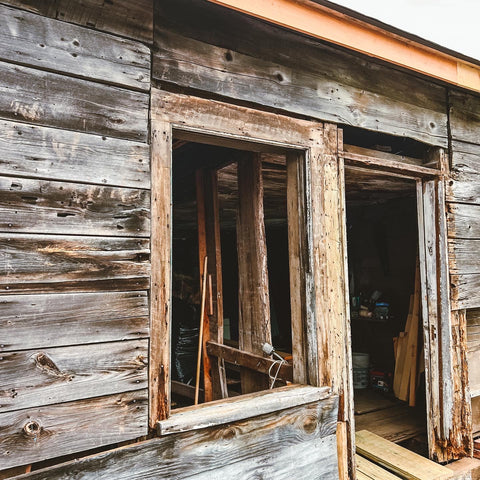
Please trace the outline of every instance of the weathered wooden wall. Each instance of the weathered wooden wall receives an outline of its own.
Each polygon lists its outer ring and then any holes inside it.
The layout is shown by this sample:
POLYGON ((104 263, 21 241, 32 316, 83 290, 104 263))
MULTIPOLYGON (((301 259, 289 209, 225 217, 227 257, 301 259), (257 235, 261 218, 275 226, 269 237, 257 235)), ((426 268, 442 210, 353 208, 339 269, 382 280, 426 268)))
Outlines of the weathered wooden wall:
MULTIPOLYGON (((477 95, 451 90, 449 94, 449 117, 451 136, 451 177, 447 183, 447 212, 452 298, 452 308, 459 311, 458 318, 466 319, 460 325, 457 336, 461 341, 463 349, 467 349, 468 375, 469 390, 472 396, 472 417, 474 431, 480 430, 480 397, 479 340, 480 273, 480 99, 477 95)), ((459 377, 461 377, 462 365, 459 366, 459 377)))
POLYGON ((180 434, 170 435, 46 469, 19 477, 34 480, 64 480, 74 478, 78 480, 109 480, 186 479, 204 480, 241 479, 264 479, 287 480, 294 478, 306 478, 313 480, 338 480, 336 450, 336 424, 338 397, 332 396, 320 402, 292 408, 246 420, 180 434))
POLYGON ((148 0, 141 2, 103 2, 88 0, 79 2, 59 1, 13 1, 0 3, 0 219, 0 469, 23 465, 140 437, 147 433, 148 409, 147 385, 149 321, 148 296, 149 279, 150 189, 148 118, 150 79, 150 49, 142 43, 152 41, 152 3, 148 0))

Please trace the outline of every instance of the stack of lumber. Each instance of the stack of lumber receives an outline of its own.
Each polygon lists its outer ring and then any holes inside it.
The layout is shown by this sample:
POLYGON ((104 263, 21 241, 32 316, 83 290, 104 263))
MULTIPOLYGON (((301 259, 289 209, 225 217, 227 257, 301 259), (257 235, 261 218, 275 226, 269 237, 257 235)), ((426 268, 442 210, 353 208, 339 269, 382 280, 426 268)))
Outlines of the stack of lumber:
POLYGON ((420 311, 421 301, 419 264, 417 259, 417 264, 415 278, 415 288, 414 293, 410 299, 410 307, 404 332, 400 332, 399 336, 394 340, 395 360, 395 366, 393 390, 396 397, 403 401, 407 401, 410 406, 415 406, 416 400, 416 391, 418 371, 418 354, 420 311))
POLYGON ((358 480, 396 480, 400 479, 417 480, 443 480, 456 478, 456 475, 449 469, 391 442, 368 431, 364 430, 356 433, 356 448, 357 476, 358 480))

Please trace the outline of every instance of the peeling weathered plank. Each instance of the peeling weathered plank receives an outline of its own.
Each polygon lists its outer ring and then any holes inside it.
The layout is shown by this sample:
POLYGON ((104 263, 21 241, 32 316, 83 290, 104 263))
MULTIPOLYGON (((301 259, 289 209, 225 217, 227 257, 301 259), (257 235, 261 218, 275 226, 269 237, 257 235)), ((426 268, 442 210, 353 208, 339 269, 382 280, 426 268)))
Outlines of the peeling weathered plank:
POLYGON ((451 290, 452 310, 461 309, 480 308, 480 273, 476 273, 474 274, 452 274, 450 279, 451 283, 451 290))
POLYGON ((140 290, 149 289, 149 242, 145 239, 93 237, 48 236, 13 234, 0 234, 0 292, 7 293, 57 291, 140 290))
POLYGON ((19 175, 53 180, 76 181, 97 184, 144 188, 148 189, 150 185, 149 160, 149 146, 144 143, 114 138, 7 121, 0 121, 0 129, 2 133, 0 137, 0 175, 19 175))
POLYGON ((480 239, 480 205, 449 203, 447 206, 447 211, 448 233, 449 238, 464 239, 480 239))
POLYGON ((49 17, 103 31, 146 42, 151 42, 153 35, 153 2, 149 0, 118 0, 113 1, 93 0, 2 0, 2 3, 20 8, 49 17))
POLYGON ((2 433, 0 440, 0 456, 3 468, 26 464, 115 443, 136 438, 146 434, 147 430, 147 390, 137 391, 61 404, 4 413, 0 414, 0 429, 2 433))
MULTIPOLYGON (((472 144, 453 140, 451 149, 452 153, 451 177, 447 182, 447 201, 456 202, 463 202, 476 204, 480 204, 480 145, 472 144)), ((480 142, 480 136, 478 141, 480 142)))
MULTIPOLYGON (((9 411, 67 402, 88 398, 108 395, 147 388, 148 339, 138 341, 115 342, 107 344, 82 345, 15 352, 4 352, 0 358, 0 376, 2 380, 0 388, 0 413, 9 411)), ((82 341, 89 342, 88 336, 82 341)))
POLYGON ((449 254, 450 272, 453 274, 480 274, 480 258, 479 254, 480 250, 480 240, 476 239, 475 240, 469 239, 449 239, 449 254))
POLYGON ((279 480, 289 480, 293 478, 306 478, 313 480, 337 480, 338 476, 335 440, 337 398, 331 397, 317 403, 285 410, 281 414, 275 413, 222 426, 155 439, 72 462, 31 473, 22 477, 31 480, 65 480, 73 478, 77 480, 134 480, 175 479, 216 480, 235 478, 265 478, 279 480))
POLYGON ((449 100, 450 124, 452 139, 480 145, 480 98, 471 94, 455 90, 449 90, 449 100))
POLYGON ((74 130, 146 142, 148 109, 149 98, 148 94, 100 84, 27 67, 0 62, 0 118, 74 130))
POLYGON ((149 211, 150 207, 150 193, 146 190, 87 185, 10 177, 0 177, 0 209, 2 213, 0 220, 0 232, 19 232, 61 234, 82 233, 80 234, 148 237, 150 233, 149 211))
POLYGON ((0 352, 71 345, 86 343, 95 343, 145 338, 149 335, 148 297, 146 292, 116 292, 28 295, 0 295, 0 329, 1 333, 0 352))
POLYGON ((150 84, 150 50, 141 43, 117 37, 41 16, 0 5, 0 15, 2 27, 0 31, 0 59, 42 68, 94 80, 99 80, 111 84, 121 85, 148 91, 150 84))
POLYGON ((313 39, 309 39, 251 19, 245 19, 236 12, 221 13, 217 8, 188 1, 163 2, 155 38, 158 49, 153 58, 153 76, 161 80, 263 105, 338 123, 342 123, 401 136, 408 136, 431 144, 447 146, 447 120, 445 104, 445 89, 399 71, 366 61, 358 57, 324 45, 313 39), (189 20, 182 13, 186 10, 190 11, 189 20))

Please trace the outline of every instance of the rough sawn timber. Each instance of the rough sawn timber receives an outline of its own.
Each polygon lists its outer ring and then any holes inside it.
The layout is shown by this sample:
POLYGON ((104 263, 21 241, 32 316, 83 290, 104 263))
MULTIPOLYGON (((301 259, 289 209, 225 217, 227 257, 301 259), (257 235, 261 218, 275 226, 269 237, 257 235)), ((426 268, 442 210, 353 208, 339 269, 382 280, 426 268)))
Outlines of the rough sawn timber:
POLYGON ((144 143, 102 136, 8 121, 0 121, 0 128, 2 132, 0 139, 0 174, 14 176, 18 175, 52 180, 75 181, 86 183, 149 189, 150 185, 149 156, 149 146, 144 143))
POLYGON ((64 480, 74 478, 78 480, 137 480, 172 479, 219 480, 227 478, 274 478, 278 480, 289 480, 294 476, 311 480, 338 480, 335 440, 337 409, 337 397, 330 397, 316 403, 284 410, 280 414, 274 413, 226 425, 149 440, 141 443, 34 472, 15 478, 22 479, 39 480, 47 477, 51 480, 64 480))
POLYGON ((147 389, 119 394, 54 405, 8 412, 0 414, 0 429, 2 433, 0 440, 0 456, 3 468, 36 462, 94 448, 103 445, 113 444, 127 440, 131 440, 146 434, 147 428, 147 404, 148 400, 147 389))
POLYGON ((148 91, 150 84, 150 50, 140 43, 78 26, 0 5, 0 17, 2 21, 2 28, 0 32, 0 60, 24 64, 84 78, 148 91))
POLYGON ((135 340, 149 337, 148 297, 146 290, 133 292, 69 293, 57 293, 30 295, 0 295, 0 323, 1 339, 0 352, 72 345, 118 341, 135 340))

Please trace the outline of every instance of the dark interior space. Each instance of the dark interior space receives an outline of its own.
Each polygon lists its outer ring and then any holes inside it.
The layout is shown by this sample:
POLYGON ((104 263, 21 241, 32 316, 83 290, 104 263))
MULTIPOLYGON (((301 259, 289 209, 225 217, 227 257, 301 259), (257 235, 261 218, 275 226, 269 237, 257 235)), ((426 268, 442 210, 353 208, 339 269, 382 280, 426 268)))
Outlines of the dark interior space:
POLYGON ((345 176, 346 184, 347 229, 350 307, 354 385, 354 402, 356 430, 368 430, 397 443, 416 441, 423 446, 426 420, 421 338, 420 299, 415 302, 417 275, 418 235, 415 181, 379 175, 367 170, 347 168, 345 176), (416 344, 407 344, 407 330, 415 331, 416 344), (398 346, 399 338, 405 352, 402 356, 398 346), (416 360, 410 359, 414 351, 416 360))

